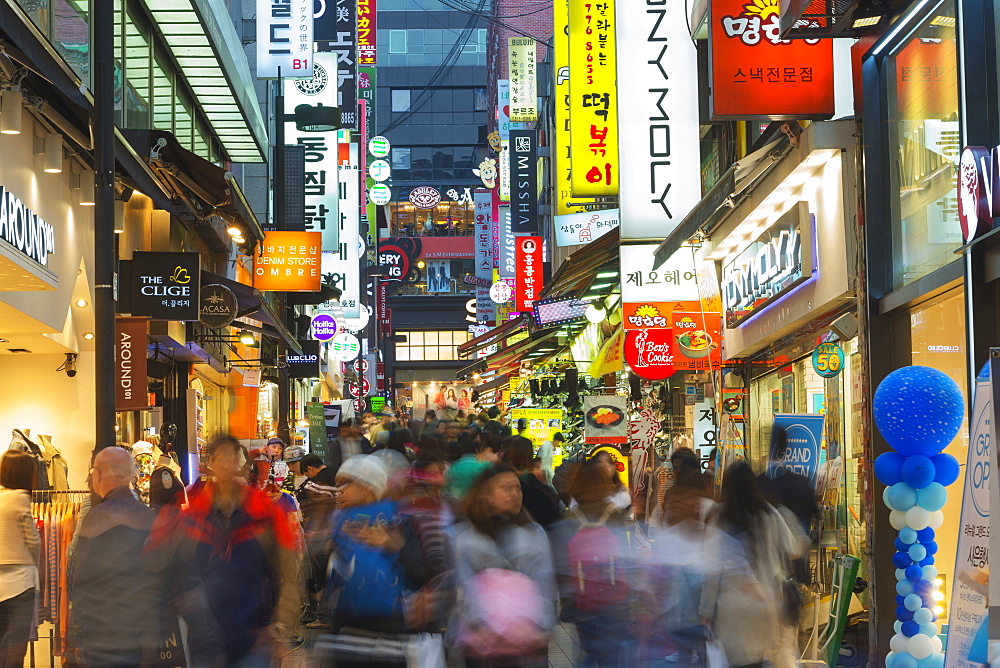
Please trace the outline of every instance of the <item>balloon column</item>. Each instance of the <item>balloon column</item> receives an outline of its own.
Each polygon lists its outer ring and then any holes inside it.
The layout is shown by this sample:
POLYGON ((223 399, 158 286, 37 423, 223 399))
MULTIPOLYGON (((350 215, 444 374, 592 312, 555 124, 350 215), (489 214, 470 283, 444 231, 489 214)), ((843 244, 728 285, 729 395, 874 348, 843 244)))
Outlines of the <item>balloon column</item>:
POLYGON ((893 559, 896 570, 896 615, 895 630, 885 662, 886 668, 940 668, 945 662, 937 622, 935 594, 938 571, 934 564, 937 545, 934 532, 944 523, 942 509, 947 499, 945 487, 955 482, 959 474, 958 460, 941 452, 957 435, 966 411, 960 388, 945 374, 929 367, 909 366, 894 371, 883 380, 876 391, 873 402, 874 418, 880 432, 893 450, 879 455, 874 464, 875 475, 886 487, 882 498, 890 510, 890 523, 898 532, 893 559))

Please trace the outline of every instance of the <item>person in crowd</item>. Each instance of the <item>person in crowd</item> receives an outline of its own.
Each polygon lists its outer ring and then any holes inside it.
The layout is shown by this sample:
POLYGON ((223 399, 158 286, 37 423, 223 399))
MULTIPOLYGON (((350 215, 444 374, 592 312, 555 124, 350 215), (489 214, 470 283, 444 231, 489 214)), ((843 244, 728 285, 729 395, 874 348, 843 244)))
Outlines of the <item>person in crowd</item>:
POLYGON ((387 447, 401 453, 410 461, 415 457, 415 449, 413 436, 411 431, 406 428, 398 428, 391 431, 387 447))
POLYGON ((68 589, 71 613, 67 642, 77 666, 136 667, 153 659, 162 641, 158 611, 157 588, 143 551, 155 518, 154 513, 137 499, 130 488, 135 472, 135 461, 130 453, 118 447, 107 447, 96 453, 90 473, 92 490, 100 499, 83 520, 78 529, 80 538, 68 567, 68 589))
MULTIPOLYGON (((389 473, 381 459, 373 455, 358 455, 344 463, 337 475, 337 509, 332 518, 331 592, 335 603, 332 624, 335 634, 352 636, 352 630, 361 630, 360 641, 368 634, 399 634, 407 630, 403 600, 426 584, 426 574, 418 539, 408 519, 401 515, 396 501, 385 498, 389 473)), ((366 666, 404 666, 406 657, 388 658, 384 661, 369 661, 369 657, 332 649, 337 667, 366 666)))
POLYGON ((208 466, 212 477, 191 499, 176 521, 166 525, 159 517, 147 547, 156 562, 156 572, 163 575, 170 610, 182 616, 189 627, 188 652, 196 666, 224 666, 234 668, 264 668, 274 662, 279 643, 297 637, 296 626, 301 612, 301 532, 290 517, 264 493, 243 483, 239 477, 240 441, 231 437, 218 437, 207 446, 208 466))
POLYGON ((556 622, 556 585, 551 551, 545 531, 525 511, 522 505, 522 486, 515 471, 508 466, 498 465, 483 472, 473 485, 466 499, 465 521, 453 528, 453 549, 457 579, 463 594, 457 617, 458 644, 470 666, 499 666, 548 667, 548 648, 550 633, 556 622))
POLYGON ((565 438, 561 432, 555 432, 550 439, 546 439, 539 447, 538 454, 541 460, 541 466, 544 477, 544 481, 551 486, 554 474, 554 458, 556 450, 562 447, 565 438))
POLYGON ((444 491, 445 495, 457 504, 461 504, 476 478, 484 471, 497 463, 498 457, 491 438, 488 434, 478 434, 475 439, 466 436, 462 442, 462 456, 450 466, 445 474, 444 491))
POLYGON ((616 465, 610 454, 606 450, 602 450, 593 457, 600 463, 614 490, 608 501, 619 508, 624 509, 631 507, 631 496, 628 489, 622 481, 616 465))
POLYGON ((714 494, 716 473, 719 452, 718 447, 713 447, 709 454, 704 473, 706 487, 710 494, 714 494))
POLYGON ((790 527, 783 516, 765 499, 749 466, 744 460, 729 466, 723 478, 720 501, 712 518, 716 525, 734 539, 737 545, 736 553, 749 564, 753 582, 722 583, 719 595, 719 612, 727 616, 717 623, 716 632, 726 648, 727 656, 733 666, 760 665, 766 658, 774 668, 793 668, 799 656, 794 628, 781 619, 780 613, 790 572, 790 560, 801 551, 802 532, 794 521, 790 527), (754 623, 739 618, 740 609, 754 618, 754 623), (729 596, 739 597, 736 603, 729 603, 729 596))
POLYGON ((629 581, 635 577, 634 565, 629 557, 629 533, 633 523, 623 510, 608 502, 615 489, 598 460, 592 459, 584 462, 578 467, 571 487, 574 506, 564 519, 555 524, 550 534, 552 541, 562 607, 562 620, 576 624, 582 650, 586 653, 588 665, 617 667, 636 664, 632 649, 629 581))
POLYGON ((336 444, 331 447, 331 454, 327 463, 329 466, 339 468, 339 464, 357 454, 369 454, 372 450, 372 445, 364 435, 364 429, 357 426, 354 420, 347 418, 342 420, 338 429, 336 444), (335 462, 332 452, 334 449, 338 450, 340 462, 335 462))
POLYGON ((701 519, 706 520, 712 507, 710 492, 701 470, 697 454, 692 449, 685 447, 677 447, 671 455, 670 459, 674 477, 674 483, 664 494, 662 505, 656 516, 658 521, 668 513, 671 505, 677 503, 683 504, 696 503, 701 510, 701 519))
MULTIPOLYGON (((390 473, 408 469, 409 463, 404 442, 405 436, 395 433, 401 430, 383 430, 377 435, 374 449, 371 454, 382 459, 390 473)), ((390 490, 396 490, 404 482, 397 476, 390 475, 390 490)))
POLYGON ((253 462, 254 467, 250 475, 250 483, 258 489, 263 490, 271 484, 281 490, 285 485, 286 479, 289 479, 289 467, 283 460, 283 455, 285 448, 285 444, 280 438, 272 437, 263 448, 257 448, 250 450, 249 454, 253 462))
POLYGON ((40 539, 31 514, 31 494, 36 484, 38 467, 35 458, 25 452, 9 450, 0 459, 0 554, 0 668, 22 668, 33 621, 37 576, 37 565, 40 553, 40 539))
POLYGON ((423 422, 420 427, 418 437, 424 437, 436 433, 436 427, 437 417, 436 412, 432 409, 428 409, 425 413, 423 422))
POLYGON ((812 521, 820 514, 813 485, 808 478, 782 465, 787 449, 787 433, 783 427, 776 426, 772 429, 769 450, 769 462, 766 471, 756 478, 761 491, 767 500, 777 506, 782 506, 792 513, 800 524, 802 532, 809 534, 812 521))
POLYGON ((554 489, 543 482, 531 472, 534 448, 530 440, 519 435, 511 438, 505 452, 505 462, 517 472, 521 485, 524 508, 535 521, 543 527, 548 528, 559 516, 562 510, 562 505, 554 489))

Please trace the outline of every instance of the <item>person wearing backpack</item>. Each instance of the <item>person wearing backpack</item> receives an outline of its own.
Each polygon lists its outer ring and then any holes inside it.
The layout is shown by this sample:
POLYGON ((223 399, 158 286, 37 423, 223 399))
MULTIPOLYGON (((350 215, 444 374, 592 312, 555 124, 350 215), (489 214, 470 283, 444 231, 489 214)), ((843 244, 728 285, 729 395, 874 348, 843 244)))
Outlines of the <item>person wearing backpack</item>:
POLYGON ((636 662, 629 652, 634 645, 630 632, 629 610, 634 564, 630 554, 629 531, 633 523, 626 511, 609 502, 614 493, 613 485, 599 459, 590 459, 579 464, 570 488, 574 504, 551 530, 562 610, 561 620, 576 624, 582 650, 586 653, 589 664, 602 667, 631 665, 636 662))

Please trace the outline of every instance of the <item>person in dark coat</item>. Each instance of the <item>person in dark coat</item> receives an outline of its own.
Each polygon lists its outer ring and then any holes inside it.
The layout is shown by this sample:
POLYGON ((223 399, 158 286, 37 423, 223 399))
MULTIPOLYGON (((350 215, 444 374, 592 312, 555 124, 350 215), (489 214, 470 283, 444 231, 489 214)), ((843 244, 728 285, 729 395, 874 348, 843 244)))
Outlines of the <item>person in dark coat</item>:
POLYGON ((134 460, 128 452, 118 447, 108 447, 98 452, 91 470, 92 491, 102 499, 84 518, 79 527, 79 541, 70 561, 68 583, 71 612, 68 642, 78 665, 112 668, 139 665, 153 656, 161 639, 155 583, 142 552, 156 515, 135 497, 129 487, 134 475, 134 460))
POLYGON ((529 513, 533 520, 544 528, 548 528, 555 520, 559 518, 562 511, 562 503, 554 489, 540 480, 538 476, 531 471, 534 447, 529 439, 520 436, 516 436, 511 438, 505 454, 506 463, 517 472, 521 484, 524 509, 529 513))

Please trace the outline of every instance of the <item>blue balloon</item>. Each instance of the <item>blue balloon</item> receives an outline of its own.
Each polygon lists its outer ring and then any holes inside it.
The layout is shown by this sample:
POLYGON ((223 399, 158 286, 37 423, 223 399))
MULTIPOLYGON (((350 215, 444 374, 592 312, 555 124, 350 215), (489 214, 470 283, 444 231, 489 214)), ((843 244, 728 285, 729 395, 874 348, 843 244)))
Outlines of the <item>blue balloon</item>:
POLYGON ((932 593, 934 589, 933 583, 927 580, 921 580, 913 584, 913 593, 914 593, 922 597, 926 596, 932 593))
MULTIPOLYGON (((901 604, 897 607, 896 614, 897 619, 905 623, 907 621, 912 620, 913 611, 909 610, 901 604)), ((905 597, 897 596, 897 600, 900 599, 905 599, 905 597)))
POLYGON ((911 545, 907 551, 908 556, 915 562, 919 562, 927 556, 927 551, 925 546, 919 543, 911 545))
MULTIPOLYGON (((894 656, 893 663, 893 668, 918 668, 917 660, 910 654, 903 652, 905 653, 900 653, 894 656)), ((904 624, 904 635, 906 635, 905 626, 904 624)), ((916 635, 916 632, 908 636, 916 635)))
POLYGON ((934 555, 938 550, 938 545, 936 541, 932 541, 925 544, 923 544, 925 548, 927 555, 934 555))
POLYGON ((926 624, 919 625, 919 633, 926 636, 933 637, 938 635, 939 631, 936 625, 937 624, 930 623, 926 624))
POLYGON ((902 623, 898 620, 896 620, 893 624, 894 632, 897 633, 901 633, 901 627, 902 623))
POLYGON ((935 468, 935 476, 934 481, 946 487, 954 483, 958 478, 960 474, 960 465, 958 461, 954 456, 944 453, 940 453, 931 458, 935 468))
POLYGON ((921 608, 915 612, 914 610, 913 620, 922 626, 933 622, 933 614, 931 610, 927 608, 921 608))
POLYGON ((904 580, 897 583, 896 588, 897 594, 904 596, 914 593, 914 583, 908 580, 904 580))
POLYGON ((893 561, 894 565, 898 568, 905 568, 913 562, 909 555, 905 552, 896 552, 893 556, 893 561))
MULTIPOLYGON (((904 483, 917 490, 924 488, 931 484, 934 480, 935 472, 934 466, 930 458, 919 454, 916 454, 908 457, 904 462, 902 468, 902 474, 904 483)), ((916 504, 916 497, 914 501, 916 504)))
POLYGON ((898 537, 894 541, 894 545, 897 551, 906 551, 909 549, 909 545, 905 543, 898 537))
POLYGON ((918 532, 910 527, 904 527, 903 529, 899 530, 898 539, 907 544, 912 544, 918 541, 918 532))
POLYGON ((934 529, 930 527, 925 528, 917 531, 917 540, 922 543, 926 543, 935 540, 935 533, 934 529))
POLYGON ((878 480, 887 486, 891 486, 902 481, 901 467, 906 457, 898 453, 890 451, 882 454, 877 457, 874 463, 874 471, 878 480))
POLYGON ((912 582, 916 582, 923 579, 923 570, 920 566, 916 564, 912 564, 905 569, 905 573, 906 579, 912 582))
POLYGON ((921 567, 923 572, 923 579, 930 580, 934 580, 938 575, 938 569, 932 565, 930 565, 921 567))
POLYGON ((929 556, 919 562, 919 565, 922 566, 932 565, 936 562, 935 561, 933 556, 929 556))
POLYGON ((920 662, 920 668, 943 668, 944 664, 944 654, 939 652, 935 652, 920 662))
POLYGON ((925 366, 909 366, 895 370, 883 379, 876 390, 872 404, 875 421, 883 437, 896 451, 905 456, 916 455, 932 456, 938 454, 958 434, 965 412, 965 404, 961 391, 955 382, 943 372, 925 366))
POLYGON ((904 482, 900 482, 886 488, 883 494, 883 499, 887 506, 894 510, 904 511, 908 510, 917 504, 917 489, 904 482))
POLYGON ((904 579, 907 579, 904 569, 899 569, 898 567, 895 571, 895 576, 898 582, 904 579))
POLYGON ((907 610, 914 611, 922 607, 923 603, 922 599, 919 595, 915 594, 911 594, 904 597, 904 606, 907 610))
POLYGON ((944 486, 936 482, 932 482, 924 488, 918 490, 916 494, 916 504, 931 512, 939 510, 943 508, 947 500, 947 492, 944 486))
POLYGON ((919 633, 919 625, 913 620, 903 621, 901 628, 903 634, 907 637, 913 637, 919 633))

